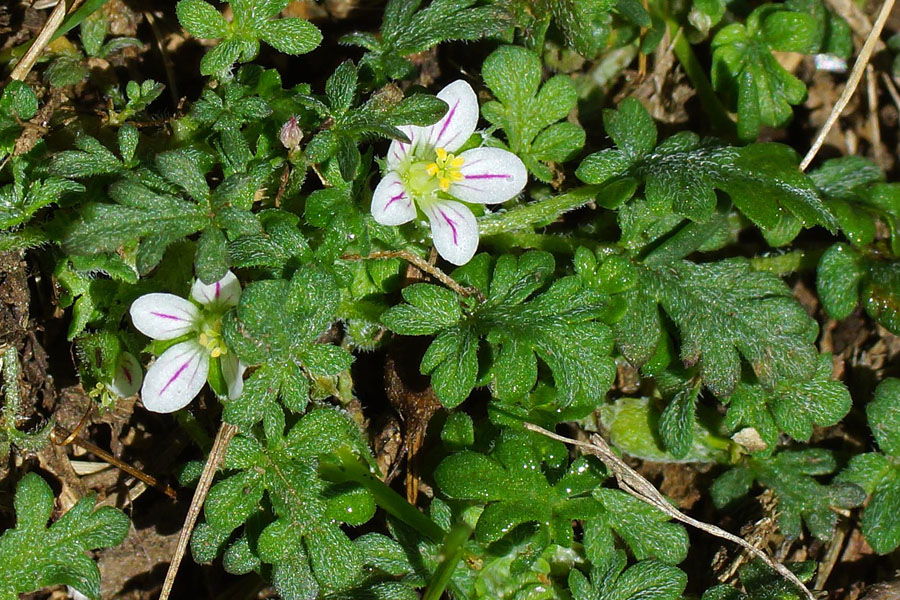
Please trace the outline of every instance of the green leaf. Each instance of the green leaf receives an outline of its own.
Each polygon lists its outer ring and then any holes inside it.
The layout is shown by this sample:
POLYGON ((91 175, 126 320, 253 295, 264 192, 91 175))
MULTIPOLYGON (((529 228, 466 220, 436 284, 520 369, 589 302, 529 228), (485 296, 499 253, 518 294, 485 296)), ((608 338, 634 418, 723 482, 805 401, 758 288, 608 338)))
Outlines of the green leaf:
POLYGON ((91 57, 99 56, 100 50, 107 33, 108 20, 103 10, 98 10, 93 13, 80 24, 80 37, 85 54, 91 57))
POLYGON ((604 110, 604 122, 607 130, 617 143, 618 148, 604 150, 586 157, 575 173, 582 181, 591 184, 633 179, 643 182, 648 206, 656 216, 671 212, 701 223, 708 222, 713 216, 717 204, 716 189, 724 191, 738 209, 764 231, 772 243, 784 244, 793 239, 801 226, 810 227, 818 224, 834 230, 836 219, 825 205, 812 181, 797 168, 798 156, 789 147, 774 143, 754 144, 740 148, 725 146, 713 140, 702 140, 690 132, 678 133, 653 148, 657 132, 649 116, 637 100, 631 99, 623 102, 618 111, 604 110), (787 224, 795 229, 787 238, 777 235, 787 224))
POLYGON ((728 259, 713 263, 698 264, 683 261, 657 266, 642 265, 638 270, 639 282, 635 289, 624 293, 628 306, 624 317, 615 325, 618 344, 624 355, 634 364, 640 366, 650 360, 662 338, 662 323, 656 306, 657 302, 678 327, 681 339, 680 358, 686 366, 698 365, 704 384, 718 397, 726 397, 734 391, 740 379, 742 357, 748 361, 764 387, 771 389, 783 378, 801 379, 810 377, 816 370, 817 355, 814 345, 817 333, 817 325, 793 298, 789 289, 777 276, 752 270, 746 259, 728 259))
POLYGON ((366 47, 369 51, 361 61, 361 65, 373 71, 377 85, 381 85, 389 79, 403 78, 412 71, 412 64, 404 57, 426 51, 442 42, 453 40, 475 40, 484 36, 499 33, 511 24, 509 14, 498 6, 473 6, 476 0, 439 0, 430 2, 425 8, 420 8, 422 0, 390 0, 385 10, 379 38, 370 35, 357 33, 342 38, 341 42, 366 47))
POLYGON ((265 22, 257 31, 261 38, 268 44, 280 52, 293 55, 305 54, 318 47, 322 40, 322 34, 316 27, 304 19, 296 18, 283 18, 265 22))
POLYGON ((598 564, 592 566, 589 580, 575 568, 570 571, 568 579, 570 589, 575 600, 676 600, 680 598, 687 584, 687 577, 685 573, 676 568, 657 561, 649 560, 639 562, 625 570, 626 560, 624 551, 615 551, 598 564))
POLYGON ((791 105, 801 104, 806 98, 806 87, 801 81, 785 70, 773 56, 772 51, 785 51, 811 54, 819 52, 823 44, 828 14, 820 1, 816 0, 803 7, 793 7, 789 4, 765 4, 756 8, 747 18, 745 23, 733 23, 719 30, 712 42, 713 51, 711 81, 716 90, 724 93, 733 107, 737 109, 739 138, 752 142, 758 135, 760 126, 783 127, 792 117, 791 105))
POLYGON ((110 186, 109 194, 118 204, 87 203, 80 211, 80 218, 72 224, 63 237, 61 245, 74 255, 87 255, 118 250, 125 245, 140 241, 137 269, 143 274, 147 272, 159 262, 166 247, 198 231, 206 229, 209 224, 208 211, 193 203, 184 201, 173 195, 153 190, 136 179, 124 178, 110 186), (147 254, 142 258, 142 252, 147 254))
POLYGON ((692 383, 688 381, 681 385, 660 416, 659 425, 659 432, 667 450, 677 458, 684 458, 692 448, 694 440, 696 401, 701 388, 700 381, 692 383))
POLYGON ((13 80, 6 85, 0 98, 0 113, 10 116, 14 116, 22 120, 28 120, 35 116, 38 109, 38 101, 35 94, 28 85, 21 81, 13 80))
POLYGON ((332 111, 342 114, 348 110, 351 106, 355 95, 358 83, 356 68, 352 61, 344 61, 327 80, 326 85, 326 94, 329 105, 332 111))
POLYGON ((205 54, 201 60, 200 67, 200 71, 202 75, 215 76, 220 76, 228 71, 243 53, 247 52, 249 48, 247 43, 234 40, 227 40, 219 44, 205 54))
POLYGON ((885 378, 877 387, 873 399, 866 407, 866 412, 870 426, 880 449, 886 454, 895 457, 900 457, 900 379, 892 378, 885 378))
POLYGON ((224 38, 228 33, 228 24, 218 10, 210 4, 202 0, 180 0, 176 6, 176 13, 180 23, 192 36, 207 39, 224 38))
POLYGON ((833 472, 838 465, 831 452, 817 447, 798 451, 783 450, 769 457, 751 457, 739 466, 719 477, 710 488, 713 501, 719 509, 747 493, 750 483, 755 479, 762 485, 773 490, 778 500, 779 511, 778 524, 783 534, 790 538, 797 538, 802 532, 801 519, 812 535, 821 540, 828 540, 833 533, 838 517, 833 508, 852 508, 860 505, 865 499, 865 491, 853 483, 838 481, 826 485, 819 482, 815 477, 833 472))
MULTIPOLYGON (((594 58, 607 45, 609 34, 608 14, 617 4, 610 0, 590 0, 586 1, 572 0, 562 0, 549 3, 556 23, 568 44, 584 57, 590 59, 594 58)), ((640 26, 649 26, 649 16, 641 6, 636 13, 643 16, 640 26)))
MULTIPOLYGON (((739 568, 738 575, 746 594, 729 585, 717 585, 707 590, 703 595, 701 600, 801 600, 807 597, 807 593, 797 588, 781 574, 777 573, 758 559, 755 559, 739 568)), ((814 573, 816 564, 813 560, 802 563, 789 563, 785 565, 802 581, 808 581, 814 573)))
POLYGON ((821 167, 810 173, 810 178, 820 190, 829 209, 833 212, 841 229, 855 247, 867 246, 873 242, 879 225, 886 226, 891 234, 891 247, 895 254, 900 253, 900 185, 884 182, 884 176, 879 167, 865 158, 851 156, 825 161, 821 167))
POLYGON ((627 543, 638 560, 654 558, 669 564, 678 564, 686 558, 690 543, 683 525, 669 522, 670 517, 642 501, 619 490, 597 487, 592 494, 603 504, 607 511, 602 524, 612 529, 627 543))
POLYGON ((114 174, 124 170, 124 166, 119 159, 96 139, 88 136, 79 136, 76 140, 75 145, 79 150, 70 150, 61 152, 52 157, 50 164, 50 170, 55 174, 70 178, 83 178, 97 175, 114 174))
POLYGON ((497 399, 516 400, 528 393, 536 385, 538 357, 549 367, 560 392, 559 401, 562 406, 597 397, 598 391, 608 389, 613 377, 613 366, 609 354, 612 339, 609 328, 597 320, 609 310, 608 297, 595 291, 574 276, 559 279, 546 291, 535 293, 548 282, 555 266, 551 254, 533 251, 516 258, 510 255, 501 256, 496 263, 485 302, 470 308, 466 315, 461 312, 453 293, 428 289, 429 299, 415 291, 417 304, 411 303, 392 307, 381 317, 384 323, 399 333, 439 334, 423 358, 421 368, 423 373, 432 375, 432 383, 440 401, 447 407, 454 407, 466 398, 474 385, 478 367, 476 352, 479 339, 484 338, 495 350, 493 355, 497 357, 491 370, 497 399))
POLYGON ((70 585, 90 598, 100 600, 100 573, 95 563, 84 555, 86 551, 120 544, 127 536, 130 523, 124 513, 111 507, 105 507, 94 510, 95 498, 91 496, 82 499, 48 529, 47 524, 54 507, 53 493, 49 485, 36 473, 28 473, 19 482, 15 497, 17 526, 4 532, 0 539, 0 564, 4 565, 0 578, 0 596, 13 598, 53 585, 70 585))
POLYGON ((461 320, 462 314, 459 295, 449 290, 436 285, 421 283, 409 286, 403 289, 402 294, 408 304, 401 304, 389 310, 382 318, 383 323, 394 332, 404 335, 428 335, 455 324, 461 320))
POLYGON ((855 309, 859 302, 859 291, 865 272, 855 251, 845 244, 837 243, 823 253, 818 266, 816 283, 818 292, 823 305, 828 314, 833 318, 840 319, 846 318, 855 309))
POLYGON ((375 504, 369 493, 354 484, 332 485, 321 479, 316 472, 318 457, 334 454, 346 447, 368 459, 368 449, 360 437, 359 428, 345 415, 331 409, 319 409, 304 416, 283 436, 284 418, 266 422, 266 445, 248 435, 238 435, 231 443, 226 458, 226 466, 232 473, 211 488, 205 507, 206 523, 197 528, 192 541, 194 551, 221 547, 235 529, 243 526, 243 532, 225 553, 234 555, 250 553, 240 563, 259 561, 271 565, 273 582, 282 598, 299 599, 335 591, 360 577, 363 561, 360 551, 340 528, 340 522, 362 525, 374 515, 375 504))
POLYGON ((33 179, 24 186, 16 185, 11 185, 0 188, 0 229, 11 228, 27 222, 40 209, 51 204, 57 203, 70 192, 84 192, 84 186, 69 180, 56 177, 50 177, 45 180, 33 179))
POLYGON ((843 318, 849 315, 856 306, 858 298, 862 303, 868 315, 893 333, 900 333, 900 261, 887 259, 882 255, 866 251, 859 251, 846 244, 835 244, 824 253, 818 266, 817 284, 823 305, 833 318, 843 318))
POLYGON ((511 150, 521 158, 535 176, 544 181, 550 181, 553 173, 546 163, 566 161, 572 157, 584 146, 585 132, 576 125, 569 123, 554 124, 565 118, 575 106, 577 99, 575 87, 567 76, 556 75, 541 86, 541 64, 538 55, 521 47, 505 46, 493 52, 483 63, 484 81, 498 99, 482 106, 485 119, 504 130, 511 150))
POLYGON ((826 427, 838 423, 849 411, 852 403, 849 392, 841 381, 832 380, 832 360, 830 354, 823 354, 818 358, 816 371, 810 377, 799 379, 780 379, 770 391, 757 383, 742 381, 730 398, 725 399, 729 406, 724 425, 734 432, 741 426, 753 427, 768 446, 766 450, 770 452, 776 448, 779 433, 783 432, 800 441, 808 441, 812 435, 814 426, 826 427))
POLYGON ((486 505, 475 528, 475 537, 482 543, 496 542, 522 523, 536 522, 542 533, 544 545, 550 541, 568 547, 573 543, 572 520, 599 516, 603 510, 602 505, 590 497, 591 490, 602 482, 606 475, 605 470, 597 460, 582 458, 571 465, 564 475, 551 484, 541 465, 551 457, 547 456, 558 449, 555 442, 547 444, 532 434, 519 431, 505 430, 489 455, 468 451, 464 451, 448 456, 437 467, 434 474, 435 480, 443 494, 455 499, 475 501, 486 505))
POLYGON ((210 227, 203 231, 198 241, 195 268, 198 279, 207 284, 211 284, 223 278, 228 270, 226 240, 221 230, 215 227, 210 227))

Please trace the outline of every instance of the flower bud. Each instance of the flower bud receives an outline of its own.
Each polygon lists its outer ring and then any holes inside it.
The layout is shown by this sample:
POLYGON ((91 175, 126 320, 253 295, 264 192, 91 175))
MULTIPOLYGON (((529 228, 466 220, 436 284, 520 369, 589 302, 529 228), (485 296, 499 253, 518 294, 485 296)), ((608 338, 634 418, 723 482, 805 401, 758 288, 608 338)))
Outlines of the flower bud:
POLYGON ((291 152, 296 151, 303 137, 303 133, 298 124, 298 122, 295 116, 291 116, 290 119, 285 122, 281 129, 279 137, 283 146, 291 152))

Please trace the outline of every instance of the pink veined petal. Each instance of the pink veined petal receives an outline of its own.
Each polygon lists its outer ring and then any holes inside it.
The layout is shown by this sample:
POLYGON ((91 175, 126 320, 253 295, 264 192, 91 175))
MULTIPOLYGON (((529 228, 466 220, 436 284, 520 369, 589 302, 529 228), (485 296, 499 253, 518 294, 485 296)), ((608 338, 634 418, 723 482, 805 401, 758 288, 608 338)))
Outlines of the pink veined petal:
POLYGON ((462 265, 468 262, 474 254, 478 245, 478 227, 474 216, 469 208, 458 202, 446 200, 437 200, 422 207, 430 222, 433 242, 440 256, 449 262, 456 265, 462 265))
POLYGON ((423 133, 427 135, 427 128, 423 128, 410 125, 406 125, 397 127, 402 131, 410 138, 410 143, 402 142, 398 140, 393 140, 390 145, 386 158, 388 169, 394 171, 400 165, 409 153, 413 151, 417 144, 421 142, 423 137, 423 133))
POLYGON ((120 397, 125 398, 129 397, 137 393, 141 386, 143 378, 142 368, 134 355, 127 352, 123 352, 120 358, 120 363, 115 372, 115 376, 113 381, 108 388, 120 397))
POLYGON ((237 305, 241 295, 241 288, 240 283, 237 278, 231 271, 227 271, 225 275, 219 280, 211 284, 204 284, 199 279, 194 282, 191 289, 191 297, 201 304, 215 308, 223 308, 235 306, 237 305))
POLYGON ((146 408, 152 412, 167 413, 176 411, 186 406, 200 392, 206 381, 209 369, 209 353, 195 340, 189 340, 177 344, 166 350, 148 369, 141 391, 141 398, 146 408))
POLYGON ((458 80, 443 88, 436 96, 446 102, 449 107, 447 112, 441 120, 429 127, 427 139, 430 146, 436 148, 440 147, 452 152, 462 146, 475 130, 479 115, 479 105, 474 91, 470 85, 463 80, 458 80))
POLYGON ((144 334, 153 339, 162 340, 173 339, 191 331, 199 316, 199 312, 196 306, 186 299, 168 293, 151 293, 139 297, 131 305, 130 312, 134 326, 144 334))
POLYGON ((241 395, 244 386, 243 377, 246 367, 238 358, 234 353, 230 352, 220 357, 220 365, 222 374, 228 389, 228 398, 231 400, 235 399, 241 395))
POLYGON ((389 171, 387 175, 381 180, 374 190, 371 207, 371 213, 376 222, 385 225, 399 225, 410 221, 416 217, 416 211, 412 197, 405 188, 399 175, 393 171, 389 171))
POLYGON ((459 156, 465 160, 461 168, 462 180, 450 183, 449 194, 468 203, 489 204, 502 203, 519 194, 527 183, 527 170, 524 164, 515 154, 500 148, 483 147, 465 151, 459 156))

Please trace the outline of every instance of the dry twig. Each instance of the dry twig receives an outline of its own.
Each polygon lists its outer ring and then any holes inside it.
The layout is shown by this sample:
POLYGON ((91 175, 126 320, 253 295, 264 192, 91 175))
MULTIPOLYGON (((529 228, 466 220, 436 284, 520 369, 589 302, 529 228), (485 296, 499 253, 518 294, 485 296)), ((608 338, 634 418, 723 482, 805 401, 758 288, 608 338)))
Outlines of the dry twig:
POLYGON ((60 0, 50 15, 44 26, 28 50, 13 70, 10 77, 13 80, 23 81, 33 67, 41 53, 49 43, 51 38, 62 23, 66 13, 66 3, 60 0))
POLYGON ((175 490, 168 485, 160 483, 157 479, 130 465, 120 460, 108 452, 88 441, 77 437, 78 431, 84 423, 84 417, 78 427, 73 433, 58 425, 52 433, 51 438, 56 445, 63 446, 71 444, 82 448, 93 454, 104 461, 124 472, 157 489, 173 500, 177 497, 175 490), (58 439, 62 435, 62 441, 58 439))
POLYGON ((211 486, 216 470, 223 459, 228 446, 231 440, 237 432, 237 427, 223 422, 217 434, 200 478, 178 539, 176 549, 166 574, 159 600, 168 600, 172 590, 176 576, 204 502, 211 486))
POLYGON ((859 54, 846 84, 826 121, 820 130, 815 140, 800 165, 801 171, 805 171, 820 149, 826 137, 853 95, 874 51, 876 44, 893 7, 895 0, 885 0, 877 19, 864 44, 859 54))
POLYGON ((422 271, 427 273, 458 294, 467 297, 473 296, 481 302, 485 301, 483 294, 476 288, 463 286, 446 274, 442 270, 409 251, 401 250, 399 251, 378 251, 365 256, 354 254, 347 254, 340 256, 342 260, 354 261, 399 258, 411 263, 422 271))
POLYGON ((673 507, 659 491, 646 479, 638 473, 617 456, 601 436, 593 434, 589 443, 561 436, 531 423, 524 423, 525 428, 561 442, 580 447, 599 457, 615 476, 621 489, 664 513, 674 519, 718 537, 728 540, 739 545, 797 586, 809 600, 816 600, 814 596, 792 572, 743 539, 714 525, 708 524, 688 516, 673 507))

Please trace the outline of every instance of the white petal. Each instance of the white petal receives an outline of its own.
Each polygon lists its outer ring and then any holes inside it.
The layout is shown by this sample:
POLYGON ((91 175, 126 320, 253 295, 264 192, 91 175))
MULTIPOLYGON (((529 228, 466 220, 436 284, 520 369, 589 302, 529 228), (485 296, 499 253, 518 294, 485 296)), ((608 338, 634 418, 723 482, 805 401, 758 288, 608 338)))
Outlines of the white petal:
POLYGON ((423 133, 427 134, 427 128, 424 128, 408 125, 397 127, 406 134, 410 139, 410 143, 402 142, 398 140, 393 140, 390 145, 386 158, 388 168, 395 171, 400 164, 413 149, 416 145, 422 141, 423 133))
POLYGON ((228 398, 233 400, 240 396, 243 389, 243 375, 246 367, 237 357, 232 351, 220 357, 220 363, 222 375, 228 388, 228 398))
POLYGON ((135 300, 130 307, 130 312, 134 326, 140 331, 152 339, 163 340, 173 339, 190 332, 199 316, 199 312, 196 306, 186 299, 168 293, 152 293, 143 295, 135 300))
POLYGON ((136 394, 141 385, 143 377, 143 373, 140 365, 135 356, 127 352, 123 352, 120 358, 120 363, 116 370, 113 382, 108 386, 110 390, 120 397, 126 398, 136 394))
POLYGON ((433 242, 438 252, 444 259, 453 264, 460 265, 467 263, 473 257, 478 245, 478 227, 474 216, 469 208, 459 202, 439 200, 422 207, 431 224, 433 242))
POLYGON ((189 340, 175 345, 165 351, 148 370, 141 390, 142 400, 146 408, 153 412, 167 413, 176 411, 186 406, 199 393, 206 381, 209 368, 209 353, 195 340, 189 340))
POLYGON ((463 177, 462 181, 450 183, 449 194, 465 202, 485 204, 502 203, 519 194, 523 189, 527 180, 527 169, 518 156, 504 149, 484 147, 467 150, 460 155, 464 162, 460 170, 463 177))
POLYGON ((399 175, 391 170, 379 183, 374 190, 371 207, 371 213, 376 222, 385 225, 399 225, 411 221, 416 215, 416 210, 411 195, 407 192, 399 175))
POLYGON ((235 306, 237 305, 241 295, 241 288, 240 283, 236 277, 231 271, 227 271, 225 275, 219 280, 209 285, 202 283, 198 278, 192 286, 191 293, 192 298, 198 302, 204 305, 216 308, 223 308, 235 306))
POLYGON ((434 148, 442 147, 451 153, 462 146, 475 130, 479 115, 479 105, 474 91, 468 83, 463 80, 458 80, 444 87, 436 96, 446 102, 449 107, 447 112, 442 119, 428 128, 428 144, 434 148))

